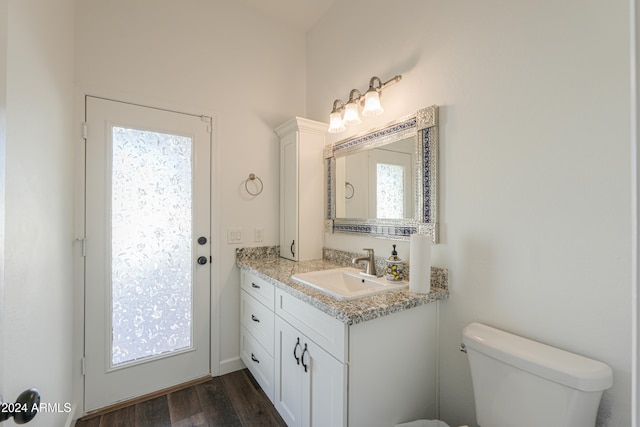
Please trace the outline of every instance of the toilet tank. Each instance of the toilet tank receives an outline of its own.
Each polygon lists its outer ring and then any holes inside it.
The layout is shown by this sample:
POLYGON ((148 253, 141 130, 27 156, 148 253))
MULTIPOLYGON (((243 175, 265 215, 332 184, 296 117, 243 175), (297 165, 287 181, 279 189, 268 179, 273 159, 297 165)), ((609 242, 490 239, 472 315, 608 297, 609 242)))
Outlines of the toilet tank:
POLYGON ((521 337, 478 323, 472 323, 463 329, 463 343, 466 349, 470 365, 476 409, 477 422, 482 427, 595 427, 598 407, 603 391, 611 387, 613 383, 612 369, 604 363, 521 337))

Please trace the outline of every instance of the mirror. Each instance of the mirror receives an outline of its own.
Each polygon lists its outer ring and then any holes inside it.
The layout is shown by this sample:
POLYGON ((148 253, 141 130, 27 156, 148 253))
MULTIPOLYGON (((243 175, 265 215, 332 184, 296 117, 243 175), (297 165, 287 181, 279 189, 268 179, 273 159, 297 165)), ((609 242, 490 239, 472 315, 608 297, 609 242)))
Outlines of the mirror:
POLYGON ((415 135, 405 139, 382 146, 356 152, 352 154, 336 158, 337 184, 341 187, 344 182, 344 197, 336 197, 336 216, 347 218, 410 219, 414 217, 413 199, 415 150, 415 135))
POLYGON ((430 106, 379 128, 337 142, 325 147, 327 194, 327 212, 326 231, 353 233, 393 239, 408 239, 413 233, 430 234, 434 242, 438 242, 437 218, 437 143, 438 137, 437 120, 438 106, 430 106))

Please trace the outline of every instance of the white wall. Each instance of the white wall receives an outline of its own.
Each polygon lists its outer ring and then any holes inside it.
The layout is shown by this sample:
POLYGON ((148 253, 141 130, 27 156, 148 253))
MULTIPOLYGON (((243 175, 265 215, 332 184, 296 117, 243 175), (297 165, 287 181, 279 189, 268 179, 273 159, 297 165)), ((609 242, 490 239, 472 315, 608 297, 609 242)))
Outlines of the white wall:
POLYGON ((235 264, 235 248, 241 246, 278 245, 279 201, 279 145, 273 129, 293 116, 305 114, 305 41, 303 33, 289 30, 233 1, 190 0, 186 1, 158 0, 78 0, 76 4, 77 24, 76 35, 77 49, 76 68, 77 84, 80 90, 125 100, 216 115, 219 125, 217 132, 217 162, 214 173, 217 179, 214 197, 217 201, 216 213, 220 226, 214 233, 214 292, 219 289, 219 313, 221 336, 219 355, 221 366, 213 366, 214 373, 224 373, 242 366, 239 360, 239 274, 235 264), (264 191, 257 197, 251 197, 244 191, 244 182, 250 173, 255 173, 264 182, 264 191), (240 245, 226 244, 227 227, 243 227, 244 239, 240 245), (254 227, 264 227, 264 242, 254 242, 254 227))
MULTIPOLYGON (((0 3, 0 307, 4 307, 4 284, 5 236, 5 200, 6 156, 6 100, 7 78, 7 48, 8 14, 8 0, 2 0, 0 3)), ((5 319, 0 314, 0 384, 4 384, 4 325, 5 319)), ((3 389, 0 386, 0 395, 3 389)))
MULTIPOLYGON (((433 104, 440 105, 440 193, 441 243, 433 248, 433 264, 450 269, 451 298, 441 303, 440 382, 441 418, 453 425, 476 422, 466 355, 458 351, 462 328, 471 321, 479 321, 606 362, 614 369, 614 387, 605 393, 598 425, 616 427, 630 426, 631 328, 631 227, 629 2, 589 0, 497 1, 351 0, 337 2, 308 34, 308 118, 326 121, 334 98, 345 100, 351 88, 366 89, 370 77, 376 75, 385 80, 402 73, 403 81, 385 90, 382 99, 386 112, 379 120, 366 120, 354 133, 433 104), (375 33, 364 22, 377 26, 375 33)), ((340 235, 326 235, 326 246, 356 251, 373 245, 378 255, 390 253, 392 242, 340 235)), ((405 242, 397 250, 403 259, 410 255, 405 242)))
MULTIPOLYGON (((73 0, 8 0, 7 37, 6 76, 6 132, 6 192, 4 298, 2 312, 4 327, 4 379, 2 390, 5 400, 12 401, 25 389, 35 387, 40 390, 43 402, 62 405, 72 401, 71 379, 72 363, 72 251, 73 163, 72 148, 74 24, 73 0)), ((68 413, 39 413, 30 426, 62 426, 68 418, 68 413)))

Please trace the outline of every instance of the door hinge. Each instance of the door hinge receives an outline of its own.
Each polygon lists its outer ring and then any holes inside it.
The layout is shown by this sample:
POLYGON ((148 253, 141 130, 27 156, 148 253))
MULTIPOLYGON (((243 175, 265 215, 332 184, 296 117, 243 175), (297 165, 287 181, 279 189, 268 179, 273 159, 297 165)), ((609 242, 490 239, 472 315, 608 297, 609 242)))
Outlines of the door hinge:
POLYGON ((207 126, 207 131, 210 135, 212 131, 212 125, 211 127, 212 119, 213 118, 206 116, 200 116, 202 121, 209 124, 207 126))
POLYGON ((81 362, 81 373, 83 376, 86 375, 86 357, 82 357, 81 362))
POLYGON ((79 241, 82 243, 82 256, 85 257, 86 257, 86 238, 77 238, 74 240, 79 241))

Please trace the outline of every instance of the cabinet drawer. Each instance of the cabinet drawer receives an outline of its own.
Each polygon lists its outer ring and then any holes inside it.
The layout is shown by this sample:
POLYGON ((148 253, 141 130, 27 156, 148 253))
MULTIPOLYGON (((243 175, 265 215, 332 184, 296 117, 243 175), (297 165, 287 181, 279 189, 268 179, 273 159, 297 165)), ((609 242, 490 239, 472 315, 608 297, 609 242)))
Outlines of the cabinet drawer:
POLYGON ((256 275, 243 270, 241 272, 241 286, 246 292, 271 309, 274 307, 274 286, 270 283, 260 278, 256 275))
POLYGON ((244 289, 241 292, 241 323, 268 352, 271 355, 273 355, 274 340, 274 313, 247 293, 244 289))
POLYGON ((261 387, 272 402, 274 401, 274 359, 258 342, 245 327, 241 327, 241 357, 243 361, 261 387))
POLYGON ((341 362, 346 363, 348 359, 346 342, 347 338, 347 325, 342 322, 319 310, 307 303, 276 288, 276 314, 296 327, 299 331, 324 349, 341 362))

